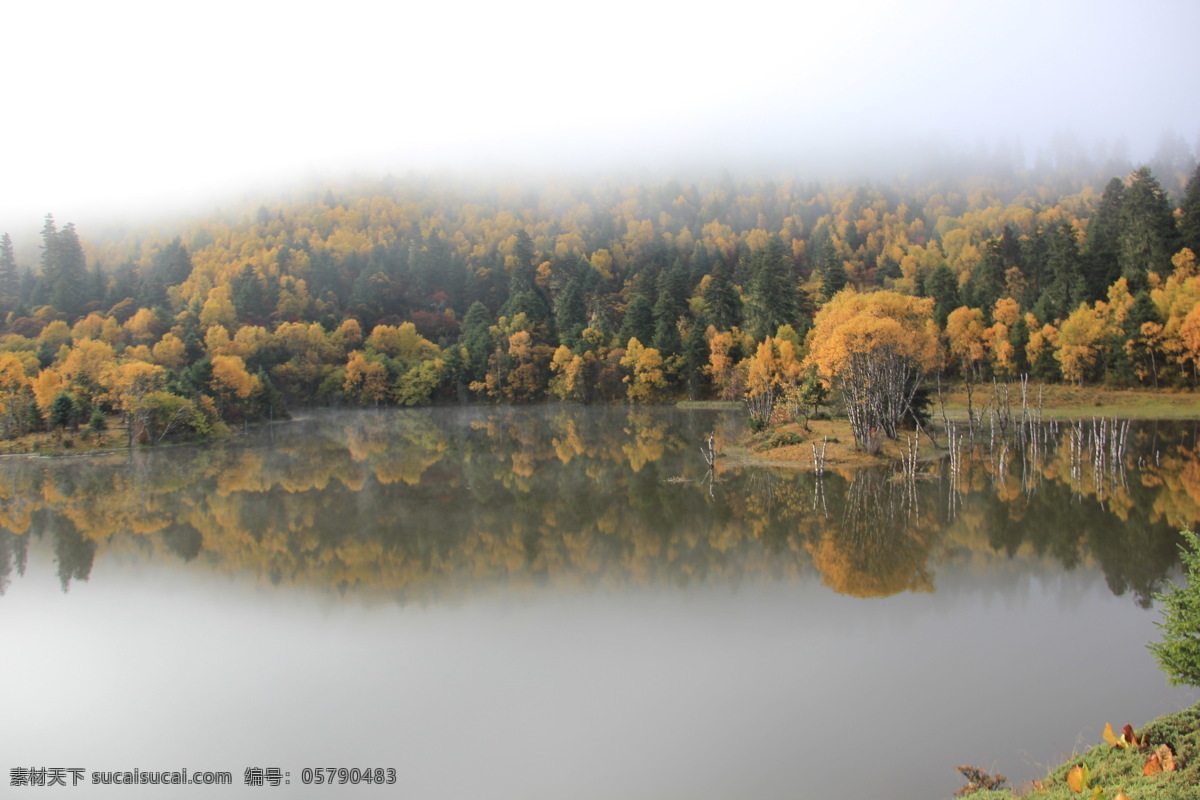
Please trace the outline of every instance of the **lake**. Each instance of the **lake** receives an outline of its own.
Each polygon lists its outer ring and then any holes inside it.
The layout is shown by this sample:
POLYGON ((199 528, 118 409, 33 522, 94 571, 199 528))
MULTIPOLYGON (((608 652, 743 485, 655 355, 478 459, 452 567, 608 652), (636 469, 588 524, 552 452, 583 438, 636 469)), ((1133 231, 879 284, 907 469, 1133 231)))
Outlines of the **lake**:
POLYGON ((1035 446, 981 447, 951 471, 946 461, 922 465, 913 481, 883 469, 844 474, 750 468, 720 458, 710 475, 700 447, 711 430, 720 444, 737 436, 738 414, 658 408, 550 407, 315 412, 221 442, 81 458, 0 459, 0 632, 6 645, 0 738, 5 770, 83 768, 78 797, 742 798, 946 798, 963 783, 954 767, 972 763, 1025 783, 1068 755, 1098 742, 1104 724, 1142 723, 1200 700, 1194 690, 1169 688, 1144 645, 1158 636, 1152 595, 1177 576, 1177 527, 1200 519, 1196 423, 1136 423, 1124 454, 1099 459, 1068 427, 1039 429, 1035 446), (91 786, 92 772, 229 771, 233 786, 91 786), (382 769, 386 784, 310 785, 329 768, 335 783, 382 769))

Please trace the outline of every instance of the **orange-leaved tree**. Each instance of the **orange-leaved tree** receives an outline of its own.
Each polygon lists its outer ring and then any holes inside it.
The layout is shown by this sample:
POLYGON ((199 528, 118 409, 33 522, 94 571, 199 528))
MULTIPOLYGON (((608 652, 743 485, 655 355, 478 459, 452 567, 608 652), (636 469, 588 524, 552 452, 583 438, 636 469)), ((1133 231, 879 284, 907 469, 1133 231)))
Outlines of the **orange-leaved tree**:
POLYGON ((938 366, 941 356, 937 327, 933 319, 933 300, 884 291, 862 294, 848 288, 836 295, 818 311, 808 339, 809 354, 807 360, 841 394, 858 447, 865 448, 879 431, 893 439, 897 438, 899 426, 910 410, 913 397, 926 373, 938 366))

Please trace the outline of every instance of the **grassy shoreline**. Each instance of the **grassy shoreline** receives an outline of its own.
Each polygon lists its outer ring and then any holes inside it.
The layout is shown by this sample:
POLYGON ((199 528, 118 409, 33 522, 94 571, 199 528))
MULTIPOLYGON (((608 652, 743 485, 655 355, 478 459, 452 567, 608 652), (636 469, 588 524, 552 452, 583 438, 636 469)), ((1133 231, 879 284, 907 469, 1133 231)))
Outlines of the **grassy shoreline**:
MULTIPOLYGON (((1040 413, 1042 420, 1059 420, 1083 417, 1114 417, 1140 419, 1200 419, 1200 393, 1184 390, 1115 389, 1054 384, 1029 384, 1026 396, 1030 413, 1040 413)), ((974 388, 971 404, 977 415, 1004 405, 1004 392, 1007 385, 1007 408, 1014 418, 1019 418, 1022 410, 1021 390, 1019 384, 1001 384, 999 400, 993 384, 980 384, 974 388)), ((968 394, 964 385, 959 383, 943 390, 946 415, 955 420, 967 418, 968 394)), ((935 420, 940 417, 941 409, 935 393, 931 410, 935 420)))
MULTIPOLYGON (((946 454, 942 420, 962 424, 972 408, 978 421, 987 426, 990 414, 1004 408, 1013 420, 1020 420, 1022 412, 1020 385, 1010 384, 997 387, 990 384, 976 386, 969 403, 965 385, 957 384, 945 388, 940 399, 935 394, 929 409, 936 448, 928 436, 910 432, 902 432, 899 442, 882 438, 873 454, 857 448, 848 422, 845 418, 773 425, 764 432, 748 433, 738 441, 725 443, 723 466, 751 466, 814 470, 814 448, 825 448, 825 470, 848 470, 894 463, 906 456, 913 442, 918 449, 917 461, 941 458, 946 454)), ((1029 415, 1046 421, 1094 418, 1200 420, 1200 392, 1164 390, 1125 390, 1057 385, 1029 385, 1027 393, 1029 415)), ((723 403, 722 408, 738 407, 723 403)))
POLYGON ((1010 788, 977 790, 966 795, 974 800, 1011 800, 1016 797, 1038 800, 1090 800, 1094 797, 1114 800, 1121 791, 1131 800, 1195 800, 1200 797, 1200 703, 1179 711, 1160 716, 1137 731, 1138 741, 1145 740, 1145 746, 1124 748, 1103 742, 1059 765, 1042 781, 1036 781, 1025 792, 1010 788), (1145 774, 1147 764, 1160 746, 1168 747, 1175 769, 1145 774), (1077 766, 1085 766, 1090 775, 1083 792, 1076 792, 1070 785, 1070 772, 1077 766), (1097 788, 1102 794, 1093 794, 1097 788))

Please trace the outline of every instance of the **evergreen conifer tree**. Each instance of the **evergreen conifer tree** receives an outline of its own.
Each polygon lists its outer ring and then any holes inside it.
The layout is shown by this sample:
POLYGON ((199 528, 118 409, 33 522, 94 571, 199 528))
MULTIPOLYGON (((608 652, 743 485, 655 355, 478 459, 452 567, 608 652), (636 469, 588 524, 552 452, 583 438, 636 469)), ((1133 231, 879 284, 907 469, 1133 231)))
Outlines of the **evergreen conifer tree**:
POLYGON ((1171 258, 1177 251, 1178 236, 1169 199, 1148 167, 1142 167, 1132 175, 1121 211, 1118 239, 1118 259, 1122 276, 1128 280, 1132 292, 1145 288, 1148 272, 1166 275, 1172 270, 1171 258))
POLYGON ((0 238, 0 295, 15 298, 19 297, 20 280, 14 254, 13 243, 8 233, 4 233, 0 238))
POLYGON ((728 265, 722 259, 718 259, 714 265, 709 282, 705 288, 703 296, 708 322, 721 331, 727 331, 742 324, 743 312, 743 302, 732 281, 728 265))
POLYGON ((1126 191, 1125 184, 1118 178, 1112 178, 1107 185, 1096 210, 1088 224, 1085 256, 1083 266, 1088 300, 1092 302, 1105 296, 1109 286, 1119 278, 1121 272, 1118 258, 1120 222, 1126 191))
POLYGON ((748 289, 746 308, 746 321, 750 335, 760 340, 773 333, 781 326, 795 322, 797 313, 796 284, 792 277, 790 266, 784 257, 784 247, 779 236, 771 236, 765 245, 751 255, 751 276, 748 289))
POLYGON ((1180 240, 1180 245, 1191 249, 1200 258, 1200 166, 1198 166, 1186 185, 1183 201, 1181 206, 1182 216, 1179 224, 1180 240))

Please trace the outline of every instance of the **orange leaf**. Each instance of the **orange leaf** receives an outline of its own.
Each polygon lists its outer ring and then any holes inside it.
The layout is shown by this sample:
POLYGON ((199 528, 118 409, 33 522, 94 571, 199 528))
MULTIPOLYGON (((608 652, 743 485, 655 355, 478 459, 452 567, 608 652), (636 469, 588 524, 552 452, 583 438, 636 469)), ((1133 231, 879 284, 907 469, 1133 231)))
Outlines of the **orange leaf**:
POLYGON ((1156 749, 1155 754, 1159 759, 1163 771, 1175 771, 1176 765, 1171 750, 1165 743, 1156 749))
POLYGON ((1116 747, 1125 747, 1129 745, 1125 740, 1117 738, 1114 733, 1111 724, 1106 723, 1102 735, 1103 740, 1116 747))
POLYGON ((1162 771, 1162 766, 1158 753, 1153 753, 1147 760, 1143 770, 1143 776, 1149 776, 1158 773, 1162 771))
POLYGON ((1078 793, 1082 793, 1085 787, 1084 772, 1082 767, 1077 765, 1070 770, 1067 776, 1067 782, 1072 791, 1078 793))
POLYGON ((1118 792, 1118 794, 1112 800, 1131 800, 1128 795, 1124 794, 1123 790, 1118 792))
POLYGON ((1138 740, 1130 723, 1126 723, 1123 729, 1123 737, 1125 741, 1134 746, 1140 747, 1144 745, 1138 741, 1138 740))

